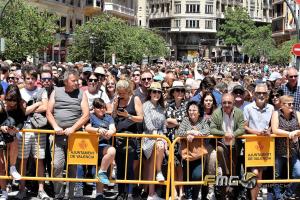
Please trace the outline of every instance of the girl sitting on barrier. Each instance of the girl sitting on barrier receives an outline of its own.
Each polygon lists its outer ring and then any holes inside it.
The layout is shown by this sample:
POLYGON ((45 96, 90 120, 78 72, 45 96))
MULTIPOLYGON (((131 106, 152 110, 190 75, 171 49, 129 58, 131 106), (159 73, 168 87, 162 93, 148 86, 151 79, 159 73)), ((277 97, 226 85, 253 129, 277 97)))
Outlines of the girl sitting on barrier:
MULTIPOLYGON (((17 158, 18 152, 18 142, 16 137, 15 137, 18 132, 22 129, 25 118, 25 109, 23 105, 23 100, 21 99, 21 95, 18 87, 14 85, 10 85, 7 89, 7 92, 5 96, 5 103, 1 102, 0 122, 1 125, 0 130, 1 128, 0 163, 0 171, 1 175, 5 175, 6 163, 5 159, 5 155, 3 151, 6 147, 9 152, 10 175, 15 179, 18 180, 22 177, 17 171, 15 166, 17 158)), ((8 195, 6 191, 6 180, 1 180, 1 184, 2 194, 0 199, 7 199, 8 195)))
POLYGON ((99 98, 95 98, 93 102, 93 107, 94 113, 90 113, 90 123, 86 127, 86 132, 92 132, 97 133, 100 137, 99 141, 98 162, 99 168, 98 174, 98 178, 100 183, 97 183, 97 193, 96 200, 103 199, 103 185, 99 185, 101 183, 105 185, 111 184, 110 183, 107 173, 108 167, 113 163, 115 156, 116 152, 115 148, 111 146, 111 139, 112 135, 116 132, 116 130, 113 118, 110 115, 106 114, 106 106, 103 100, 99 98))

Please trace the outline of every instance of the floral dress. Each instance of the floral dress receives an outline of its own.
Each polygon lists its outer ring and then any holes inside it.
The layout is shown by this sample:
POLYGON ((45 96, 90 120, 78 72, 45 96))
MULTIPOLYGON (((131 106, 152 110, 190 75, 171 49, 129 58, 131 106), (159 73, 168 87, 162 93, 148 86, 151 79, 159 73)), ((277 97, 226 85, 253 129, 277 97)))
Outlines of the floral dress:
MULTIPOLYGON (((177 108, 174 100, 166 104, 166 111, 165 113, 166 119, 171 118, 172 118, 176 119, 179 124, 181 123, 186 115, 186 109, 187 101, 182 101, 180 106, 181 107, 177 108)), ((170 140, 172 142, 174 141, 176 133, 178 129, 178 127, 173 127, 175 128, 167 128, 167 136, 170 140)), ((181 155, 180 157, 179 147, 178 143, 177 143, 174 150, 175 152, 175 158, 174 156, 175 164, 176 166, 180 165, 181 161, 181 155)))

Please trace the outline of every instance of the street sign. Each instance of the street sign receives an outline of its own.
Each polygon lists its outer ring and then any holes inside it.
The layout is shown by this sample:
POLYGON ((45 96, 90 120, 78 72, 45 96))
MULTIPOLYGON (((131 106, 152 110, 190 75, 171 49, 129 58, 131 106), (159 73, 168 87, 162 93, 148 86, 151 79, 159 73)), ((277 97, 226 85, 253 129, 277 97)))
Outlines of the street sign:
POLYGON ((295 0, 296 4, 300 4, 300 0, 295 0))
POLYGON ((297 43, 293 45, 292 49, 292 53, 297 56, 300 56, 300 43, 297 43))

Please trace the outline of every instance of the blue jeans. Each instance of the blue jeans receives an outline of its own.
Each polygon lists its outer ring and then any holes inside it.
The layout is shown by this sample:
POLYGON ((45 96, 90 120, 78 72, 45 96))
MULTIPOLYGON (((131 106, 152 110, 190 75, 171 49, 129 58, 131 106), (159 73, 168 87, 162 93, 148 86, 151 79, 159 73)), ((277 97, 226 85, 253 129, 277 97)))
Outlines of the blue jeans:
MULTIPOLYGON (((300 177, 300 161, 297 155, 292 155, 292 156, 290 159, 290 169, 291 175, 293 179, 299 179, 300 177)), ((283 174, 283 166, 286 165, 287 167, 287 158, 285 157, 280 156, 276 156, 275 161, 275 178, 282 178, 283 174)), ((284 192, 288 196, 293 194, 298 184, 299 183, 290 183, 286 188, 284 192)), ((275 194, 275 199, 278 199, 282 197, 280 185, 277 184, 273 186, 274 196, 275 194)))
MULTIPOLYGON (((189 163, 189 175, 187 175, 187 161, 183 160, 183 175, 184 181, 187 181, 187 177, 189 176, 189 180, 192 181, 201 181, 202 177, 202 159, 197 159, 199 160, 191 161, 189 163)), ((191 185, 187 185, 185 186, 184 187, 185 191, 186 199, 190 199, 197 200, 200 189, 200 185, 196 185, 190 186, 191 185)))

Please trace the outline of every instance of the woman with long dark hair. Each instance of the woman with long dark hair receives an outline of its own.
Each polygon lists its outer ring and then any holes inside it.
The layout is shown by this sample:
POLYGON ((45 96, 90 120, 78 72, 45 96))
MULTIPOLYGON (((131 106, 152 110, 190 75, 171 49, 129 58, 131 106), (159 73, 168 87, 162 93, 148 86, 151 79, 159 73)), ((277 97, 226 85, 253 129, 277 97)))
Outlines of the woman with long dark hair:
MULTIPOLYGON (((0 118, 0 125, 1 123, 0 130, 1 139, 0 158, 0 171, 1 175, 5 175, 5 159, 3 150, 6 145, 9 154, 10 174, 12 178, 17 180, 21 179, 21 175, 17 171, 15 166, 18 154, 18 143, 16 135, 23 127, 24 122, 25 118, 25 106, 24 102, 21 97, 20 91, 16 85, 9 85, 4 99, 4 102, 0 102, 1 107, 0 118)), ((7 199, 6 184, 6 180, 1 180, 1 186, 2 192, 1 199, 7 199)))

